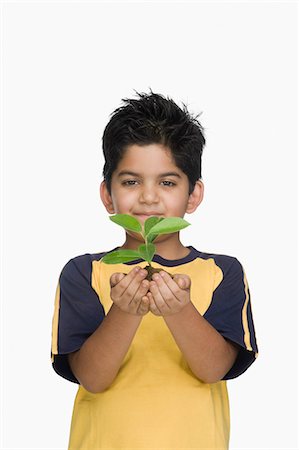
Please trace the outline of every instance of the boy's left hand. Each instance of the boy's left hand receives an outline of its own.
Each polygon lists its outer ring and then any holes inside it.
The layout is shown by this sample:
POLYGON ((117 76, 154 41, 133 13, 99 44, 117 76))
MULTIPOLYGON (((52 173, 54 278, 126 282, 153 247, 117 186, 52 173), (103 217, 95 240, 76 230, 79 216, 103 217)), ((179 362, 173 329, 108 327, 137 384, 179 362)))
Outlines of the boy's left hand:
POLYGON ((191 280, 189 276, 182 274, 175 274, 173 278, 169 277, 171 276, 162 270, 159 274, 154 274, 147 295, 150 302, 150 311, 154 314, 160 316, 166 316, 178 313, 189 303, 191 302, 190 297, 191 280))

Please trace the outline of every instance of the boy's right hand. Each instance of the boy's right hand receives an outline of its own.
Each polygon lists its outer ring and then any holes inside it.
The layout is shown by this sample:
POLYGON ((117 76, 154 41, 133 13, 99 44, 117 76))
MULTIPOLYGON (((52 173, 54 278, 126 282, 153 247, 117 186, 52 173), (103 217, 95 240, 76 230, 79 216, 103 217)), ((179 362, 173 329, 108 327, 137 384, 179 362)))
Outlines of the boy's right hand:
POLYGON ((149 289, 150 282, 145 279, 147 275, 147 271, 138 267, 134 267, 126 276, 122 273, 113 273, 110 278, 110 288, 111 286, 110 296, 113 302, 123 311, 135 315, 144 315, 149 312, 149 300, 146 295, 149 289))

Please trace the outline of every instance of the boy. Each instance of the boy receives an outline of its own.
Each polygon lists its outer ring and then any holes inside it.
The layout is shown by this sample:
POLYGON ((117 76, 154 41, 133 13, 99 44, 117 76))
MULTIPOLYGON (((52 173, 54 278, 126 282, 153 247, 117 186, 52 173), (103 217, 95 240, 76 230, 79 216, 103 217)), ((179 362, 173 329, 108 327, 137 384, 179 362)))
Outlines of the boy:
MULTIPOLYGON (((227 449, 229 441, 229 409, 226 381, 243 373, 255 359, 257 351, 248 284, 241 264, 235 257, 204 253, 191 246, 183 246, 177 232, 155 238, 156 253, 152 265, 166 270, 153 276, 153 281, 146 280, 145 261, 138 260, 124 264, 108 265, 100 260, 107 252, 77 256, 69 261, 62 270, 57 287, 52 338, 52 360, 55 371, 67 379, 79 384, 73 412, 69 445, 71 450, 115 449, 227 449)), ((170 99, 151 92, 138 94, 139 99, 123 99, 125 105, 115 110, 104 131, 103 144, 105 162, 100 190, 101 199, 109 214, 127 213, 144 222, 148 216, 182 217, 195 211, 203 199, 204 186, 201 180, 201 156, 205 141, 200 123, 188 113, 186 106, 182 110, 170 99)), ((121 249, 136 249, 140 244, 140 235, 126 230, 126 239, 121 249)))

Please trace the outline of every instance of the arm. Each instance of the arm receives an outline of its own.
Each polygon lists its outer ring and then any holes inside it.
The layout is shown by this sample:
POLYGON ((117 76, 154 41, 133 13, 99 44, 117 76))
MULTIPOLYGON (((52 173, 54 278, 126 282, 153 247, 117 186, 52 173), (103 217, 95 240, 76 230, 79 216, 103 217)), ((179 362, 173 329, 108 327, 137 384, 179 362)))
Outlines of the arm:
POLYGON ((186 359, 191 370, 199 379, 207 383, 214 383, 221 380, 226 373, 227 373, 234 363, 238 353, 238 347, 234 344, 224 339, 200 314, 190 301, 181 311, 175 314, 164 317, 165 322, 169 328, 178 346, 186 359))
POLYGON ((93 393, 102 392, 110 385, 116 376, 142 319, 142 316, 137 316, 124 312, 117 306, 113 304, 104 320, 94 333, 85 341, 80 350, 69 354, 69 363, 73 372, 80 383, 85 389, 93 393))
POLYGON ((143 286, 142 281, 146 275, 146 270, 140 274, 133 269, 127 276, 120 274, 113 274, 110 280, 111 288, 111 297, 114 302, 106 316, 100 325, 92 335, 87 339, 79 350, 69 354, 69 363, 73 372, 80 383, 85 389, 93 393, 101 392, 108 388, 115 378, 132 341, 144 314, 148 312, 149 308, 149 303, 147 297, 142 305, 143 298, 148 288, 148 281, 144 280, 146 286, 143 286))
POLYGON ((150 285, 150 293, 147 294, 150 300, 150 308, 153 313, 157 315, 162 315, 177 344, 184 356, 192 372, 201 380, 207 383, 213 383, 222 379, 232 366, 238 354, 238 346, 224 339, 221 334, 202 317, 190 300, 190 291, 191 281, 188 276, 177 276, 177 283, 166 273, 160 272, 160 275, 154 274, 154 280, 150 285))

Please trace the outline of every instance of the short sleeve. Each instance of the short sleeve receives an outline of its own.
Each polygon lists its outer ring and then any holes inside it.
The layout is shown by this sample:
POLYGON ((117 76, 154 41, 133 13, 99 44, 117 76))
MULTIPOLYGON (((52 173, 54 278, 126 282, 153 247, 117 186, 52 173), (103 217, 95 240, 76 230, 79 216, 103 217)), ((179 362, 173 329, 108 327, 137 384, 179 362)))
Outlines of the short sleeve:
POLYGON ((242 374, 255 360, 258 354, 255 331, 252 314, 250 293, 248 284, 245 273, 241 264, 236 258, 231 257, 225 260, 219 259, 216 263, 222 271, 223 275, 222 280, 214 291, 211 303, 204 316, 207 321, 225 338, 239 345, 240 349, 236 360, 234 364, 227 374, 222 378, 225 380, 235 378, 242 374))
POLYGON ((52 324, 52 346, 51 351, 52 365, 55 371, 61 376, 75 383, 79 383, 69 366, 67 354, 79 350, 87 338, 98 328, 105 316, 104 309, 97 294, 91 285, 92 262, 88 254, 71 259, 63 268, 60 275, 56 291, 54 312, 52 324))

